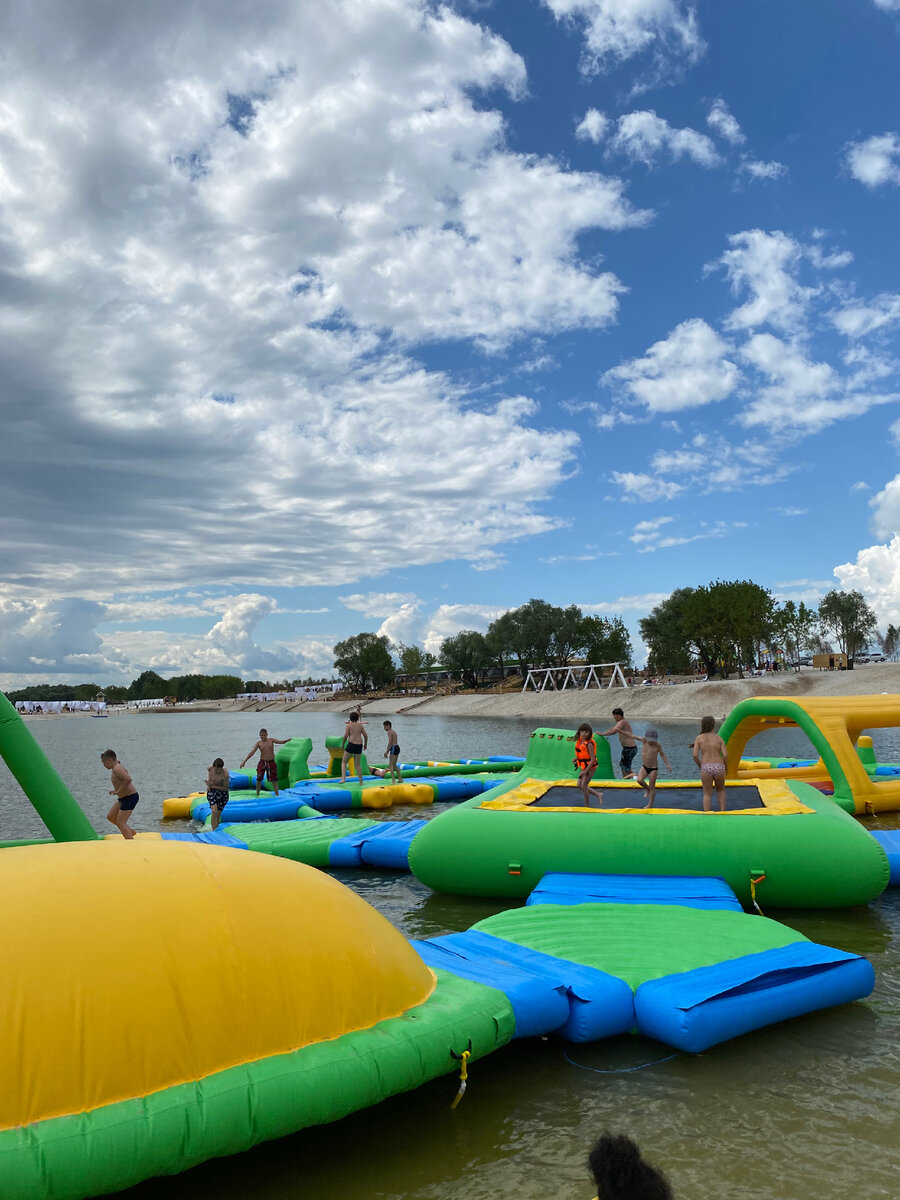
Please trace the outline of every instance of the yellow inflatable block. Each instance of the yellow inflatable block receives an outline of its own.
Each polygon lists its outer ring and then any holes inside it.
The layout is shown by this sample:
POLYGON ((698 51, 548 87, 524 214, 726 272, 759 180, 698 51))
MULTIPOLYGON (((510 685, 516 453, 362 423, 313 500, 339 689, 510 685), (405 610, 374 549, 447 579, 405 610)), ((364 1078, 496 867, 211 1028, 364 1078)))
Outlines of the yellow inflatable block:
POLYGON ((194 793, 188 796, 163 799, 162 814, 164 819, 191 819, 191 804, 197 797, 206 793, 194 793))
POLYGON ((424 1002, 434 989, 434 977, 405 939, 374 909, 323 872, 280 858, 152 838, 131 842, 115 839, 6 849, 0 879, 0 943, 3 947, 4 985, 0 992, 0 1045, 16 1049, 6 1057, 0 1100, 0 1128, 11 1128, 144 1095, 229 1068, 368 1027, 424 1002), (202 932, 184 914, 203 913, 202 932), (304 913, 315 913, 315 921, 297 920, 304 913))

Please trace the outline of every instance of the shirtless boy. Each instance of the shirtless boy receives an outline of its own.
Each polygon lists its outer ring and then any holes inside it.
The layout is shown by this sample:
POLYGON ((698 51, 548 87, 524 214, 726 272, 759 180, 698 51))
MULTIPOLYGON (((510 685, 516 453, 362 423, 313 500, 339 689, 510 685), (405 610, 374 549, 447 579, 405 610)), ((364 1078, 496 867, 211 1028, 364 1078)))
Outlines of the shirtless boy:
POLYGON ((384 755, 388 760, 388 771, 392 782, 396 776, 396 782, 402 782, 403 778, 399 766, 399 756, 400 750, 397 733, 393 728, 390 720, 383 721, 383 727, 387 736, 387 745, 384 755))
POLYGON ((219 824, 223 810, 228 802, 230 778, 222 758, 216 758, 208 769, 207 782, 207 801, 210 806, 211 829, 215 831, 219 824))
POLYGON ((367 734, 358 712, 351 712, 345 727, 345 731, 342 741, 343 752, 341 769, 342 771, 341 782, 345 784, 349 757, 354 756, 360 785, 361 787, 363 783, 362 764, 362 753, 367 747, 367 734))
POLYGON ((263 778, 267 777, 272 784, 275 797, 279 795, 278 787, 277 768, 275 760, 275 745, 287 743, 290 739, 275 739, 270 737, 265 728, 259 730, 259 739, 241 762, 241 768, 258 749, 260 756, 257 766, 256 779, 256 795, 258 799, 263 778))
POLYGON ((614 734, 618 735, 621 749, 620 765, 623 779, 634 778, 632 766, 637 750, 636 741, 630 724, 625 718, 622 708, 615 708, 612 712, 615 722, 614 726, 598 735, 606 737, 614 734))
POLYGON ((648 727, 643 738, 636 737, 636 741, 642 742, 642 762, 637 777, 637 784, 648 793, 647 808, 652 808, 654 804, 658 771, 658 761, 661 756, 669 773, 672 767, 661 747, 657 730, 648 727))
POLYGON ((703 793, 703 807, 706 812, 711 812, 712 789, 715 784, 721 812, 726 810, 725 780, 727 773, 727 750, 723 739, 714 732, 716 722, 712 716, 704 716, 701 721, 701 732, 695 739, 693 745, 693 758, 700 770, 703 793))
POLYGON ((134 839, 135 833, 127 823, 139 799, 139 795, 135 789, 130 774, 118 760, 115 750, 108 749, 100 755, 103 766, 111 772, 110 781, 112 785, 109 794, 118 797, 107 815, 107 820, 115 826, 126 840, 134 839))

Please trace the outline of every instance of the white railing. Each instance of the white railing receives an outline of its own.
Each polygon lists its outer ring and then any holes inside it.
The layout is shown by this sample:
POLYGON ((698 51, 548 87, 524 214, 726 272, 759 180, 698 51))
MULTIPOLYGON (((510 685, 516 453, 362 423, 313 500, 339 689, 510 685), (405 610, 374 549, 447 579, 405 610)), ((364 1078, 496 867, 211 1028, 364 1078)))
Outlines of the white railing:
POLYGON ((530 685, 537 691, 554 690, 563 691, 571 684, 575 689, 587 690, 593 682, 598 688, 610 688, 617 685, 628 688, 629 684, 623 673, 621 662, 579 665, 562 668, 554 667, 532 669, 528 671, 522 691, 527 691, 530 685), (604 668, 612 668, 608 683, 604 685, 602 681, 602 672, 604 668), (562 682, 558 682, 558 676, 563 675, 562 682))

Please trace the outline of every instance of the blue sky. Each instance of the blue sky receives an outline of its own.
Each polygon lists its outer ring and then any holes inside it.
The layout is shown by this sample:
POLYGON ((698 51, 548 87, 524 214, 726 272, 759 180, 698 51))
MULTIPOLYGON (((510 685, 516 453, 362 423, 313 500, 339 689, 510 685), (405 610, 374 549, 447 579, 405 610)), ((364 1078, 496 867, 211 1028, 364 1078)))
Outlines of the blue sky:
POLYGON ((329 672, 334 641, 367 628, 430 648, 535 596, 625 618, 642 661, 636 622, 675 587, 749 577, 783 597, 816 602, 831 586, 860 588, 884 624, 900 621, 900 421, 898 201, 900 197, 900 0, 493 0, 350 0, 168 3, 123 8, 111 25, 106 4, 12 0, 0 31, 0 382, 4 422, 0 683, 129 679, 140 672, 226 671, 271 679, 329 672))

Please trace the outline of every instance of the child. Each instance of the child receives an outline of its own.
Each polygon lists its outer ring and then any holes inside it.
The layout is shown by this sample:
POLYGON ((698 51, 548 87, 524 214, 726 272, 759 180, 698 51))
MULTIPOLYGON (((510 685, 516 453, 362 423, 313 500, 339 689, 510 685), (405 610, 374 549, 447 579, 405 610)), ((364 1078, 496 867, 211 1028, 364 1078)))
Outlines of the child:
POLYGON ((126 840, 134 839, 135 834, 128 824, 129 818, 139 800, 139 795, 135 789, 130 775, 118 759, 115 751, 108 749, 100 755, 103 766, 111 772, 110 781, 113 785, 108 794, 118 797, 107 815, 107 820, 115 826, 126 840))
POLYGON ((620 766, 623 779, 635 778, 632 765, 637 750, 636 741, 630 723, 625 718, 623 710, 618 707, 611 711, 616 723, 609 729, 602 732, 600 736, 610 736, 614 734, 618 736, 621 749, 620 766))
POLYGON ((229 773, 224 766, 223 758, 216 758, 213 763, 208 769, 207 784, 207 798, 211 811, 211 828, 214 832, 218 827, 222 812, 229 799, 229 773))
MULTIPOLYGON (((596 744, 591 726, 584 722, 576 731, 575 754, 573 765, 580 771, 576 785, 582 793, 585 806, 591 807, 591 801, 590 782, 597 768, 597 759, 596 744)), ((602 791, 594 793, 602 805, 603 795, 602 791)))
POLYGON ((275 797, 279 796, 277 770, 274 746, 278 744, 285 744, 291 739, 275 739, 270 737, 266 729, 262 728, 259 732, 259 739, 241 762, 240 767, 242 768, 255 751, 259 750, 260 756, 257 766, 256 781, 256 795, 258 799, 263 778, 267 777, 272 784, 275 797))
POLYGON ((367 745, 367 734, 358 712, 353 711, 350 715, 345 727, 345 731, 342 741, 343 751, 341 769, 342 773, 341 780, 342 784, 346 784, 346 780, 348 761, 351 756, 355 758, 360 787, 363 785, 362 762, 362 754, 367 745))
POLYGON ((399 756, 400 750, 397 733, 392 728, 391 720, 384 720, 383 727, 387 736, 387 746, 384 755, 388 760, 388 771, 393 782, 396 773, 396 782, 402 782, 403 778, 399 766, 399 756))
POLYGON ((665 1177, 645 1161, 638 1146, 627 1136, 604 1133, 593 1147, 587 1161, 597 1189, 597 1200, 673 1200, 673 1193, 665 1177))
POLYGON ((671 766, 660 745, 658 731, 653 728, 648 728, 643 738, 635 736, 635 740, 642 743, 642 763, 637 776, 637 785, 648 792, 647 808, 652 808, 654 803, 658 771, 658 759, 661 755, 668 772, 671 772, 671 766))
POLYGON ((723 813, 726 809, 725 782, 727 771, 727 750, 723 739, 714 732, 716 722, 712 716, 704 716, 701 721, 701 733, 696 738, 693 744, 693 758, 700 770, 703 792, 703 807, 706 812, 711 812, 712 787, 715 783, 720 809, 723 813))

